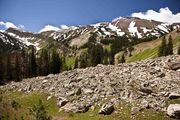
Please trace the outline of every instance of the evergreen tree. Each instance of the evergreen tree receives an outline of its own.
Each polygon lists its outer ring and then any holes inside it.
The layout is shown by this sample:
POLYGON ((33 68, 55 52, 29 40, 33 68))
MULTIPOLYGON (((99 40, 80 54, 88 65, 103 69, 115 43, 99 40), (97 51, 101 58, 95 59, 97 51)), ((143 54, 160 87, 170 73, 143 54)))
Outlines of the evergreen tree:
POLYGON ((161 44, 158 51, 158 55, 159 57, 164 56, 166 55, 165 50, 166 52, 166 42, 165 35, 162 40, 161 44))
POLYGON ((107 65, 108 63, 109 65, 108 56, 109 58, 109 53, 108 52, 105 48, 104 53, 103 64, 107 65))
POLYGON ((19 81, 21 79, 20 75, 21 77, 21 72, 18 58, 16 55, 15 68, 15 72, 14 77, 16 81, 19 81))
POLYGON ((90 58, 91 66, 96 66, 97 64, 101 64, 103 61, 103 48, 100 44, 96 44, 95 46, 95 44, 91 44, 88 49, 88 51, 90 58))
POLYGON ((61 62, 60 57, 59 59, 59 54, 58 54, 54 51, 53 50, 51 57, 50 67, 51 73, 55 74, 60 72, 61 62))
POLYGON ((28 77, 29 70, 28 67, 29 66, 28 61, 27 53, 26 53, 24 48, 23 47, 21 54, 21 62, 22 60, 21 65, 21 76, 24 78, 28 77))
POLYGON ((30 63, 30 72, 32 77, 38 76, 37 75, 37 66, 36 61, 35 50, 33 46, 31 48, 30 63))
POLYGON ((8 54, 7 56, 7 60, 6 67, 7 65, 6 70, 6 74, 7 80, 11 81, 13 78, 12 74, 12 70, 11 63, 10 54, 8 54))
POLYGON ((78 57, 76 57, 75 60, 74 69, 77 68, 78 68, 78 57))
POLYGON ((40 61, 39 67, 40 75, 43 75, 44 76, 49 74, 49 58, 48 51, 45 49, 44 48, 41 52, 40 58, 39 62, 40 61))
POLYGON ((123 53, 120 59, 120 63, 125 63, 126 62, 124 53, 123 53))
POLYGON ((3 80, 4 74, 4 70, 3 61, 1 53, 0 54, 0 84, 3 80))
POLYGON ((89 66, 88 61, 87 62, 88 58, 88 57, 87 53, 84 53, 80 55, 79 60, 79 68, 84 68, 89 66))
POLYGON ((166 46, 166 53, 165 51, 166 55, 173 55, 173 47, 172 38, 173 37, 169 36, 168 43, 166 46))
POLYGON ((180 44, 177 51, 177 54, 180 55, 180 44))

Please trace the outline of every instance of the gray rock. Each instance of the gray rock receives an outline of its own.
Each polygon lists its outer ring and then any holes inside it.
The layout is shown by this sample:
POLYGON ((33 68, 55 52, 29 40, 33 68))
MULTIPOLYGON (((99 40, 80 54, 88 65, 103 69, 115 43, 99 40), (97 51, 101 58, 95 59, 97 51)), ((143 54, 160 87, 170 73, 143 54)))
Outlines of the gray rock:
POLYGON ((172 70, 176 70, 180 69, 180 63, 178 61, 177 63, 173 62, 166 62, 165 65, 165 67, 172 70))
POLYGON ((131 110, 131 115, 133 115, 137 114, 140 110, 140 108, 138 107, 132 107, 131 110))
POLYGON ((79 103, 70 103, 68 104, 67 104, 61 108, 64 110, 64 111, 70 113, 68 112, 79 113, 83 113, 88 111, 90 107, 90 106, 85 105, 87 104, 79 103))
POLYGON ((176 99, 180 98, 180 94, 176 93, 172 92, 174 93, 170 93, 169 95, 169 99, 176 99))
POLYGON ((141 103, 140 104, 140 105, 142 109, 147 108, 149 108, 149 102, 144 99, 143 99, 141 103))
POLYGON ((180 104, 170 104, 167 109, 167 115, 169 115, 171 117, 180 118, 180 104))
POLYGON ((59 97, 58 100, 57 104, 59 108, 60 107, 61 107, 65 105, 69 102, 66 98, 62 97, 59 97))
POLYGON ((114 107, 112 103, 110 102, 103 104, 99 112, 99 114, 109 115, 110 114, 114 111, 114 107))

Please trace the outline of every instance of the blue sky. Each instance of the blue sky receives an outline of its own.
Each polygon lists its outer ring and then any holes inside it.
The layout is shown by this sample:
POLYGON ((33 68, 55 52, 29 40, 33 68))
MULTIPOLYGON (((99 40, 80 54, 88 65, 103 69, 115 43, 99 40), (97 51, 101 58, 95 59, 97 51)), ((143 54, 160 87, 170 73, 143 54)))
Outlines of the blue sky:
POLYGON ((0 0, 0 21, 8 22, 7 21, 14 23, 16 25, 24 25, 27 30, 36 32, 38 31, 46 25, 48 24, 56 26, 59 26, 63 24, 70 26, 71 25, 82 25, 100 22, 107 21, 111 21, 111 20, 120 16, 128 16, 135 12, 145 12, 150 9, 157 11, 161 8, 163 8, 167 7, 175 14, 179 12, 180 12, 180 0, 0 0))

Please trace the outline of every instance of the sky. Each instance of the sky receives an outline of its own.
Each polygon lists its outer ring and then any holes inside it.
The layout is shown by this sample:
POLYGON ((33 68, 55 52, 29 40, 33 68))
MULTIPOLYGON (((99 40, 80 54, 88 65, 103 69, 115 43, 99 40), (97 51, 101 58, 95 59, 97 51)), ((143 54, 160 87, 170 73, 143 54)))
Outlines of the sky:
MULTIPOLYGON (((58 27, 67 27, 64 25, 70 26, 75 25, 83 25, 92 24, 100 22, 108 22, 120 16, 134 16, 146 18, 150 17, 146 15, 152 14, 156 16, 160 14, 154 14, 153 11, 159 13, 163 13, 163 9, 170 14, 173 15, 172 19, 178 19, 180 22, 180 0, 0 0, 0 29, 5 29, 9 27, 7 26, 12 26, 30 31, 35 32, 41 31, 43 29, 51 29, 58 30, 57 26, 58 27), (148 12, 149 10, 154 10, 148 12), (162 10, 159 9, 163 8, 162 10)), ((168 16, 166 14, 166 19, 168 16)), ((161 17, 158 18, 161 19, 161 17)))

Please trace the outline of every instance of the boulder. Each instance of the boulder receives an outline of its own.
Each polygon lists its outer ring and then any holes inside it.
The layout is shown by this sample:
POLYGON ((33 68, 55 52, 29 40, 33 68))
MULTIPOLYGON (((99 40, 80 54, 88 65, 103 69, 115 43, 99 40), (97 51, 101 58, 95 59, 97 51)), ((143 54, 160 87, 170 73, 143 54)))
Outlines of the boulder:
POLYGON ((144 99, 143 99, 141 103, 140 104, 140 105, 142 109, 147 108, 149 108, 149 102, 144 99))
POLYGON ((151 94, 153 91, 149 88, 142 87, 141 89, 140 87, 140 91, 147 94, 151 94))
POLYGON ((66 112, 69 113, 69 112, 78 113, 83 113, 88 111, 91 106, 87 105, 83 103, 71 103, 67 104, 61 108, 66 112))
POLYGON ((69 102, 66 98, 62 97, 59 97, 58 100, 57 104, 59 108, 60 107, 61 107, 65 105, 69 102))
POLYGON ((108 103, 103 104, 99 112, 99 114, 109 115, 110 114, 114 111, 114 107, 112 103, 110 102, 108 103))
POLYGON ((172 70, 176 70, 180 69, 180 62, 177 63, 173 62, 166 62, 165 64, 165 68, 172 70))
POLYGON ((75 94, 78 95, 82 94, 81 93, 81 88, 79 88, 75 90, 75 94))
POLYGON ((137 114, 140 110, 140 108, 138 107, 132 107, 131 110, 131 115, 133 115, 137 114))
POLYGON ((169 99, 176 99, 180 98, 180 94, 176 93, 170 93, 169 95, 169 99))
POLYGON ((180 104, 170 104, 167 109, 167 115, 169 115, 171 117, 178 118, 179 120, 180 116, 180 104))

